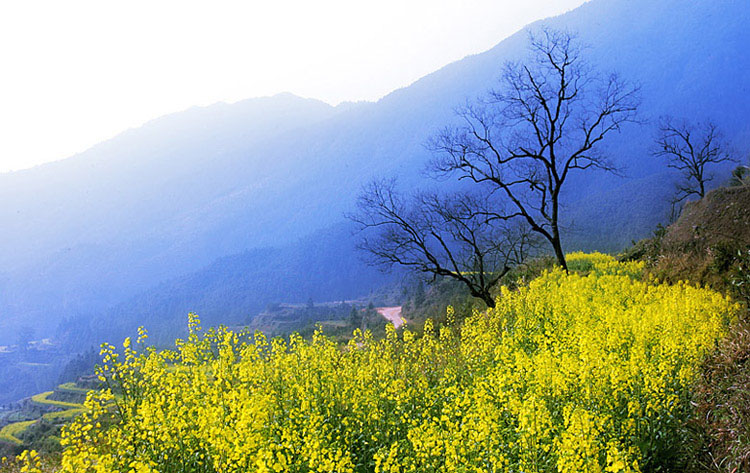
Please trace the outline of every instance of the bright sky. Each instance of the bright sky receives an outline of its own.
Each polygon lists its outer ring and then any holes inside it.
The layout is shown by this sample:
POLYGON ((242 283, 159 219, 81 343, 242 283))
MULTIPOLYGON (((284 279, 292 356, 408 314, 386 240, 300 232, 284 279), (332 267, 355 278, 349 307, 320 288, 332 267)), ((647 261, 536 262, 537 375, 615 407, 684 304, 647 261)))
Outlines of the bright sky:
POLYGON ((357 0, 249 0, 241 1, 131 0, 49 1, 25 0, 1 2, 0 9, 0 172, 25 168, 44 162, 65 158, 148 120, 195 105, 229 102, 286 91, 336 104, 342 101, 375 100, 459 58, 489 49, 504 38, 534 20, 558 14, 580 5, 585 0, 383 0, 366 2, 357 0))

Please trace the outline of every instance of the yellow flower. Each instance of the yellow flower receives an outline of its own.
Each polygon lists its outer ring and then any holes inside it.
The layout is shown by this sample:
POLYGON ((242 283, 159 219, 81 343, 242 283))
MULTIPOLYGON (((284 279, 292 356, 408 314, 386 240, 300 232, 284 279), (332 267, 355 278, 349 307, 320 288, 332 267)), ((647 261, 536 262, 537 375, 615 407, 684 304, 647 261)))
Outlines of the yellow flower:
MULTIPOLYGON (((97 373, 108 388, 86 398, 87 411, 63 429, 62 473, 180 471, 186 461, 195 471, 258 472, 481 472, 489 471, 636 472, 652 452, 639 449, 655 428, 664 433, 666 446, 687 411, 688 392, 704 356, 724 334, 738 307, 717 293, 685 284, 667 285, 641 278, 641 263, 619 263, 607 255, 570 254, 571 267, 580 268, 580 275, 553 269, 515 292, 503 287, 495 309, 475 313, 461 324, 455 322, 452 310, 441 328, 427 320, 422 334, 386 328, 386 338, 377 341, 370 332, 355 331, 353 340, 344 348, 318 329, 309 341, 297 335, 269 341, 263 334, 237 333, 223 326, 203 331, 197 316, 189 314, 187 340, 178 340, 172 350, 134 350, 126 338, 122 354, 109 344, 102 345, 103 368, 97 373)), ((36 457, 28 453, 24 459, 32 470, 36 457)), ((139 329, 138 343, 145 341, 146 331, 139 329)))

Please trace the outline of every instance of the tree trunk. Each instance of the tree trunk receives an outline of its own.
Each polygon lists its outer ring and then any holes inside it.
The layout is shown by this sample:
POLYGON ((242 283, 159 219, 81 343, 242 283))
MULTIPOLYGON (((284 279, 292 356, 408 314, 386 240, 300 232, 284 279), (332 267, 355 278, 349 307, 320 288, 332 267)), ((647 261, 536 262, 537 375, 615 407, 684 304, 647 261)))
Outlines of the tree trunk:
POLYGON ((496 304, 494 299, 489 292, 478 293, 472 292, 472 295, 481 299, 484 301, 488 308, 495 308, 496 304))
POLYGON ((560 238, 558 233, 555 229, 553 238, 551 242, 557 259, 559 264, 565 271, 567 274, 568 269, 564 253, 561 244, 560 238))
POLYGON ((557 186, 556 190, 553 192, 551 197, 552 201, 552 218, 551 223, 552 237, 551 241, 555 255, 561 267, 568 273, 568 270, 564 252, 562 248, 558 224, 558 200, 560 187, 562 183, 560 182, 557 186))

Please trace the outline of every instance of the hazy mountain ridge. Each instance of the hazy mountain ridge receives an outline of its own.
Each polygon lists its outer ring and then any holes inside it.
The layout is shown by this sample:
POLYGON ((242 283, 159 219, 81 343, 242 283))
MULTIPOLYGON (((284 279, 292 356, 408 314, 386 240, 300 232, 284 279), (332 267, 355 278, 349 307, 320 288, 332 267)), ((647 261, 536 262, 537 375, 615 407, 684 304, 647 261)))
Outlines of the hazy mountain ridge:
POLYGON ((108 340, 114 343, 130 334, 138 324, 145 324, 151 333, 152 342, 170 344, 177 333, 185 331, 188 312, 197 312, 206 326, 222 324, 233 325, 249 323, 253 317, 271 303, 288 302, 304 303, 310 300, 320 302, 351 300, 399 277, 400 271, 388 276, 374 268, 363 266, 356 251, 351 225, 339 224, 313 233, 292 244, 279 248, 259 248, 223 257, 193 273, 164 282, 98 314, 94 313, 69 319, 59 327, 58 337, 71 344, 87 343, 91 340, 108 340))
MULTIPOLYGON (((205 243, 217 249, 212 252, 201 248, 195 236, 204 227, 226 235, 226 228, 242 231, 231 224, 235 216, 210 211, 210 206, 220 204, 229 196, 251 193, 247 186, 242 186, 242 175, 268 173, 268 165, 260 160, 248 163, 244 156, 254 154, 253 148, 287 131, 336 113, 334 107, 286 94, 272 98, 251 100, 233 105, 219 104, 157 119, 140 129, 131 130, 76 157, 0 177, 7 231, 2 234, 6 274, 13 270, 17 277, 8 276, 5 294, 11 307, 15 299, 27 300, 21 314, 39 316, 54 303, 70 315, 78 310, 111 305, 121 298, 181 273, 198 269, 224 254, 236 252, 239 248, 222 249, 218 238, 204 237, 205 243), (265 123, 251 140, 246 140, 239 117, 251 115, 265 123), (220 114, 234 116, 229 122, 234 130, 212 120, 220 114), (223 152, 220 145, 211 148, 210 143, 231 144, 236 148, 223 152), (81 287, 71 291, 65 286, 77 282, 81 287), (130 163, 131 155, 140 156, 140 163, 130 163), (273 118, 267 114, 269 107, 275 113, 273 118), (238 170, 240 164, 251 169, 238 170), (71 295, 81 303, 70 301, 71 295)), ((272 238, 275 242, 293 241, 297 234, 284 239, 277 235, 272 238)), ((262 180, 256 180, 254 187, 262 192, 262 180)))
MULTIPOLYGON (((314 231, 335 224, 352 205, 359 185, 377 175, 398 175, 407 186, 421 182, 426 153, 423 140, 452 119, 452 108, 492 87, 504 61, 523 56, 528 33, 521 31, 484 53, 466 57, 376 102, 335 107, 289 95, 197 108, 152 121, 73 158, 25 171, 0 176, 0 223, 6 231, 0 235, 0 261, 3 265, 2 326, 12 318, 54 321, 83 314, 107 314, 111 308, 166 281, 186 280, 219 258, 263 247, 284 247, 314 231)), ((604 71, 614 70, 643 85, 643 118, 652 120, 662 114, 712 117, 740 149, 750 144, 750 124, 741 118, 750 107, 750 54, 744 49, 750 42, 750 8, 745 1, 696 1, 594 0, 565 15, 543 21, 548 25, 578 31, 592 63, 604 71)), ((582 247, 614 249, 646 234, 666 213, 657 204, 664 196, 664 166, 646 153, 653 128, 632 126, 609 144, 613 155, 627 168, 628 180, 605 177, 575 182, 568 200, 570 236, 582 247)), ((201 291, 201 284, 190 284, 192 290, 201 291)), ((158 309, 150 317, 162 317, 158 309)))

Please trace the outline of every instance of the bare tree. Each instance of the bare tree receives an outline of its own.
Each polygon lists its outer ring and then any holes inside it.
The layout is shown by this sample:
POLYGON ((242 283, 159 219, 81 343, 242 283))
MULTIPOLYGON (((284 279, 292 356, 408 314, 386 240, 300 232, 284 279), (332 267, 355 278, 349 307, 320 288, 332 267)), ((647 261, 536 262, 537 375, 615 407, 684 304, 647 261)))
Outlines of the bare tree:
POLYGON ((710 174, 708 167, 727 161, 734 161, 728 152, 728 148, 714 124, 710 122, 702 124, 692 124, 685 121, 678 121, 670 117, 661 119, 654 149, 652 154, 666 159, 668 167, 675 169, 681 173, 682 181, 677 186, 677 193, 673 200, 674 206, 692 195, 704 198, 707 184, 712 181, 714 176, 710 174))
POLYGON ((549 242, 560 265, 567 270, 560 232, 560 204, 561 192, 571 173, 597 169, 615 173, 616 167, 600 152, 600 146, 610 132, 618 132, 624 123, 634 121, 638 102, 638 87, 620 80, 617 75, 601 76, 584 62, 574 36, 568 33, 546 29, 536 36, 531 35, 529 60, 522 63, 507 63, 499 87, 482 99, 457 111, 463 125, 447 128, 430 142, 430 146, 436 155, 433 165, 436 172, 491 186, 490 193, 502 195, 513 208, 513 215, 524 219, 529 227, 549 242))
POLYGON ((387 267, 399 265, 424 273, 452 278, 465 284, 471 295, 484 301, 489 308, 496 304, 490 291, 509 270, 524 260, 532 244, 529 232, 514 219, 492 209, 487 199, 464 194, 440 195, 434 193, 418 192, 408 197, 396 192, 394 180, 382 180, 373 182, 363 190, 358 199, 358 213, 350 217, 366 232, 359 246, 373 257, 374 262, 387 267))

